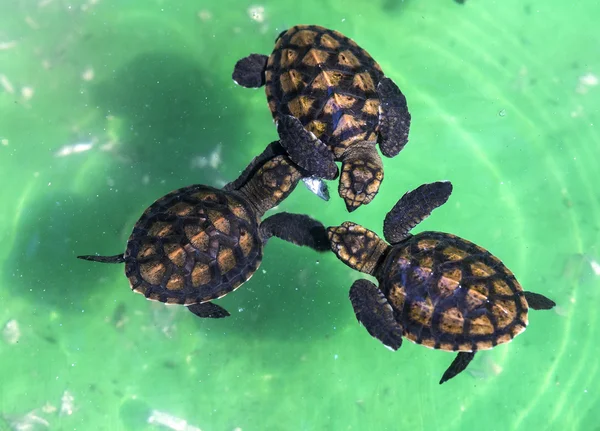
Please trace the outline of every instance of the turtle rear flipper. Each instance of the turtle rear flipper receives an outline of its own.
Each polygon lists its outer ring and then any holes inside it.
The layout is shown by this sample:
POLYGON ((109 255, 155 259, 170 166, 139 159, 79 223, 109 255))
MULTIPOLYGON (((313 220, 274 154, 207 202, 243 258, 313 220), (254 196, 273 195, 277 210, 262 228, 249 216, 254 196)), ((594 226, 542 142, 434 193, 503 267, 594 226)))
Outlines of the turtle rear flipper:
POLYGON ((395 351, 401 347, 403 330, 401 325, 397 321, 394 315, 394 311, 384 295, 375 284, 367 280, 361 279, 354 282, 350 290, 349 297, 358 321, 366 328, 370 335, 382 342, 385 346, 395 351))
POLYGON ((433 183, 424 184, 416 189, 406 193, 387 214, 384 220, 384 226, 383 228, 385 240, 392 244, 396 244, 408 237, 409 231, 419 223, 430 215, 433 210, 446 202, 452 192, 452 184, 448 181, 442 181, 433 183))
POLYGON ((282 212, 269 217, 262 222, 260 228, 265 243, 271 236, 275 236, 279 238, 297 245, 303 246, 307 246, 317 251, 328 251, 330 247, 326 229, 320 222, 306 215, 282 212))
POLYGON ((98 262, 105 263, 122 263, 125 261, 123 253, 118 255, 110 256, 89 255, 85 255, 77 256, 78 260, 79 259, 98 262))
POLYGON ((439 383, 442 384, 447 381, 459 374, 461 372, 465 370, 468 365, 472 360, 476 352, 459 352, 457 356, 454 360, 450 366, 444 373, 439 383))
POLYGON ((312 133, 306 130, 298 119, 289 115, 280 115, 277 124, 277 130, 280 137, 280 142, 282 146, 286 151, 293 162, 308 172, 308 174, 321 178, 332 180, 337 177, 338 170, 332 153, 325 144, 312 133))
POLYGON ((348 148, 342 156, 342 170, 339 185, 339 194, 344 200, 348 211, 351 212, 355 210, 360 206, 370 203, 377 193, 384 176, 382 162, 375 146, 372 143, 364 142, 355 144, 348 148))
POLYGON ((206 303, 194 304, 187 306, 188 310, 197 316, 203 318, 222 318, 230 316, 230 313, 222 307, 219 306, 211 302, 204 302, 206 303))
POLYGON ((251 88, 257 88, 263 86, 265 83, 265 71, 268 59, 268 56, 260 54, 253 54, 241 59, 236 64, 232 76, 235 83, 244 87, 251 88))
POLYGON ((548 310, 553 308, 556 304, 555 302, 548 298, 543 295, 537 293, 526 291, 524 291, 525 298, 530 308, 537 310, 548 310))
POLYGON ((380 99, 380 122, 379 126, 380 138, 379 143, 382 153, 387 157, 394 157, 400 152, 408 141, 408 136, 411 117, 407 107, 406 99, 400 90, 391 79, 384 77, 378 84, 377 89, 380 99))

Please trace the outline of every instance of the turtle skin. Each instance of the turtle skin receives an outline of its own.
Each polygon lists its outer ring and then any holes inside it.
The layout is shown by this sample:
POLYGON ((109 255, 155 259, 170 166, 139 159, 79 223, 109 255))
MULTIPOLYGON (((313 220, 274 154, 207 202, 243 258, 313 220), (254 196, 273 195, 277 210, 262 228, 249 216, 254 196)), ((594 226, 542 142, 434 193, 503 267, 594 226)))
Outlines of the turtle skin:
POLYGON ((193 185, 176 190, 159 199, 146 210, 136 224, 128 241, 124 256, 125 264, 125 273, 133 290, 152 300, 186 305, 202 303, 219 298, 234 290, 251 277, 262 261, 262 241, 258 227, 259 221, 253 209, 237 194, 202 185, 193 185))
POLYGON ((473 352, 479 350, 485 350, 510 341, 517 335, 524 331, 528 322, 528 305, 522 288, 511 271, 497 258, 488 251, 466 240, 451 234, 439 232, 422 232, 392 247, 376 272, 380 288, 394 311, 403 329, 403 336, 414 342, 431 348, 452 351, 473 352))

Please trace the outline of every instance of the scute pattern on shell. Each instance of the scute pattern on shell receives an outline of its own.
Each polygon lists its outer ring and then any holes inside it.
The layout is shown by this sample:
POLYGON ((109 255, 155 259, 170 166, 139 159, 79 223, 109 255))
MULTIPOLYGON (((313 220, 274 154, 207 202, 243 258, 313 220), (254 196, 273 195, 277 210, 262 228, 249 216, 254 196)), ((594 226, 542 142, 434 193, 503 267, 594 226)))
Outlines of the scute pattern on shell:
POLYGON ((249 279, 261 262, 262 256, 262 244, 258 231, 258 220, 252 209, 248 208, 236 194, 202 185, 193 185, 172 192, 158 200, 147 209, 136 224, 128 242, 125 254, 125 271, 133 290, 153 300, 170 303, 187 304, 201 303, 218 298, 230 292, 249 279))
POLYGON ((323 141, 338 158, 351 143, 360 140, 375 141, 379 116, 379 97, 377 93, 377 85, 383 76, 381 68, 366 51, 361 48, 353 41, 340 33, 317 26, 296 26, 281 34, 268 61, 266 71, 266 91, 268 104, 276 121, 279 114, 288 114, 298 118, 305 128, 313 133, 323 141))
POLYGON ((521 287, 510 270, 498 259, 484 249, 468 241, 453 235, 439 232, 424 232, 414 236, 392 248, 377 273, 381 289, 388 299, 404 329, 404 336, 412 341, 433 348, 451 351, 469 351, 484 350, 509 341, 524 330, 527 324, 528 305, 521 287))

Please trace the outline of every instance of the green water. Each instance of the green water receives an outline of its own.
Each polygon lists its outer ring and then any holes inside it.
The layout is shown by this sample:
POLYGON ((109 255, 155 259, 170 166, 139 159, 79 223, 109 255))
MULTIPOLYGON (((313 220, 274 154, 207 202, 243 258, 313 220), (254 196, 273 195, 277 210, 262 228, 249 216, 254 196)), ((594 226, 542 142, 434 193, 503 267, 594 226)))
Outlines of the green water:
POLYGON ((367 7, 363 1, 126 1, 0 0, 0 322, 0 430, 169 430, 156 422, 161 412, 181 419, 179 430, 562 430, 600 430, 600 348, 597 311, 600 294, 600 195, 597 178, 600 166, 599 3, 595 1, 519 1, 379 0, 367 7), (235 60, 252 52, 270 53, 276 34, 297 23, 319 24, 344 32, 368 50, 406 95, 413 118, 409 143, 397 158, 384 160, 386 178, 375 202, 349 215, 334 190, 330 203, 323 202, 300 186, 278 209, 309 214, 332 226, 349 219, 381 233, 383 216, 404 192, 426 182, 449 178, 455 186, 450 201, 415 229, 452 232, 488 248, 505 262, 526 289, 542 293, 557 301, 557 310, 531 312, 529 329, 511 343, 478 354, 466 373, 441 386, 437 383, 454 355, 407 343, 397 352, 388 351, 357 324, 347 294, 352 281, 360 277, 330 254, 323 255, 276 240, 268 242, 262 267, 241 289, 217 302, 232 312, 231 318, 214 321, 198 319, 181 308, 147 301, 130 291, 121 267, 75 260, 77 254, 122 252, 134 222, 152 201, 172 190, 195 182, 219 186, 230 180, 277 135, 262 92, 235 87, 230 77, 235 60))

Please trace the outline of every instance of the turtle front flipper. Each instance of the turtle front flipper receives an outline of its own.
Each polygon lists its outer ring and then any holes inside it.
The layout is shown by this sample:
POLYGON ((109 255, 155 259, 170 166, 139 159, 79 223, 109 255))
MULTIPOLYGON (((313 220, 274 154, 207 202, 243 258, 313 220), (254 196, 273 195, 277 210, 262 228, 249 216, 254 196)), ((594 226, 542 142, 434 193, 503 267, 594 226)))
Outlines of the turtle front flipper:
POLYGON ((342 157, 342 170, 339 185, 339 194, 344 200, 348 211, 351 212, 357 209, 361 205, 370 203, 377 193, 384 176, 383 171, 382 161, 375 147, 372 143, 365 142, 352 145, 345 151, 342 157))
POLYGON ((257 88, 263 86, 265 83, 265 71, 268 59, 268 56, 260 54, 253 54, 241 59, 236 64, 232 76, 235 83, 244 87, 251 88, 257 88))
POLYGON ((122 263, 125 261, 123 253, 118 255, 110 256, 89 255, 85 255, 77 256, 78 260, 79 259, 98 262, 105 263, 122 263))
POLYGON ((411 117, 407 107, 406 99, 400 90, 391 79, 384 77, 378 84, 377 89, 380 99, 380 107, 379 130, 380 137, 379 142, 380 148, 383 154, 387 157, 394 157, 400 152, 408 141, 408 136, 410 125, 411 117))
POLYGON ((407 238, 410 230, 423 220, 429 216, 433 210, 446 202, 452 192, 452 184, 448 181, 434 182, 436 183, 423 184, 416 189, 406 193, 387 214, 384 220, 384 225, 383 229, 385 239, 392 244, 396 244, 407 238))
POLYGON ((285 149, 292 161, 305 170, 311 175, 321 178, 332 180, 336 178, 338 174, 338 170, 332 153, 325 144, 316 137, 313 133, 306 130, 298 119, 289 115, 280 115, 277 124, 277 129, 282 147, 285 149))
POLYGON ((403 328, 397 321, 394 316, 394 312, 383 293, 378 289, 376 285, 367 280, 362 279, 355 281, 351 287, 349 296, 355 313, 358 320, 367 330, 369 334, 380 341, 386 346, 395 351, 400 348, 402 341, 403 328))
POLYGON ((548 310, 553 308, 556 304, 555 302, 548 298, 543 295, 537 293, 526 291, 524 291, 525 298, 530 308, 537 310, 548 310))
POLYGON ((322 223, 306 215, 282 212, 271 216, 264 220, 260 226, 260 230, 265 243, 272 235, 284 240, 300 246, 307 246, 317 251, 326 251, 330 249, 329 241, 327 236, 327 232, 322 223))
POLYGON ((454 360, 448 369, 444 373, 439 383, 442 384, 447 381, 459 374, 461 372, 465 370, 468 365, 472 360, 474 358, 475 352, 459 352, 454 360))
POLYGON ((230 316, 230 313, 222 307, 219 306, 211 302, 207 302, 203 303, 188 305, 188 310, 197 316, 203 318, 222 318, 230 316))

